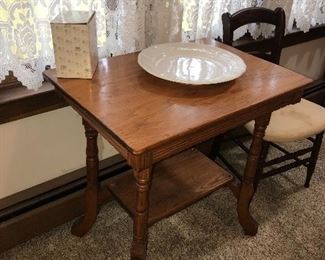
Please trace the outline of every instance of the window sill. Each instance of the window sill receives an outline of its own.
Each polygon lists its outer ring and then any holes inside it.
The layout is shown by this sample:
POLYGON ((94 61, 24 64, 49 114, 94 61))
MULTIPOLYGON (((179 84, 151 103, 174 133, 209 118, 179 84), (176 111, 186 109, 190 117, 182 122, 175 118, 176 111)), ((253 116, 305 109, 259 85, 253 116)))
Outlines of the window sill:
POLYGON ((5 123, 46 112, 67 106, 66 102, 62 98, 56 94, 53 86, 49 83, 45 83, 38 91, 33 90, 29 90, 21 85, 17 84, 17 86, 3 87, 0 88, 0 124, 5 123))
MULTIPOLYGON (((295 45, 325 37, 325 24, 323 25, 315 26, 305 33, 304 32, 297 29, 296 31, 291 33, 284 36, 283 43, 283 48, 289 47, 295 45)), ((271 44, 270 40, 266 39, 260 39, 256 40, 252 39, 253 38, 249 36, 245 36, 240 39, 237 41, 233 43, 235 47, 244 51, 248 51, 255 50, 259 48, 263 49, 264 48, 270 48, 270 44, 271 44)))

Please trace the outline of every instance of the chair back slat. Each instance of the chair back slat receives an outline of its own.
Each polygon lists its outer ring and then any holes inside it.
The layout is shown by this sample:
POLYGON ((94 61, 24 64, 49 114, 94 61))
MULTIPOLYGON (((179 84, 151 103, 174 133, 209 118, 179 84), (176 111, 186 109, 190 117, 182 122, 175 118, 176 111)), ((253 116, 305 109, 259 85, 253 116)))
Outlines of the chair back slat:
POLYGON ((253 23, 262 23, 271 24, 275 26, 275 31, 270 50, 265 50, 261 51, 260 49, 254 50, 253 54, 258 53, 256 56, 262 57, 267 60, 277 64, 279 63, 282 47, 282 43, 284 35, 285 27, 285 11, 281 8, 276 8, 274 11, 266 8, 258 7, 252 7, 240 10, 231 15, 230 13, 225 13, 222 15, 223 29, 223 42, 229 45, 233 45, 233 34, 236 29, 242 26, 253 23))

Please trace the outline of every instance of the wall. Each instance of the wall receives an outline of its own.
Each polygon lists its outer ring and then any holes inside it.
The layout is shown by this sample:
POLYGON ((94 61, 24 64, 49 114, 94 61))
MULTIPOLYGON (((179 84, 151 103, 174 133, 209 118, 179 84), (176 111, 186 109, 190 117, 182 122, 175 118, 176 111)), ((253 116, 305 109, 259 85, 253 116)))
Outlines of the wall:
MULTIPOLYGON (((76 169, 83 167, 85 164, 85 140, 80 117, 70 108, 64 108, 58 110, 0 125, 0 198, 2 198, 59 176, 76 169)), ((306 75, 314 79, 320 78, 324 74, 325 46, 325 39, 321 39, 309 42, 284 49, 281 58, 281 65, 297 71, 306 75)), ((106 158, 116 153, 101 137, 99 140, 100 158, 106 158)))
MULTIPOLYGON (((82 167, 85 165, 85 138, 80 116, 69 107, 60 109, 50 112, 0 125, 0 198, 2 198, 54 178, 82 167)), ((100 137, 98 142, 100 158, 106 158, 117 153, 100 137)))
POLYGON ((324 77, 325 67, 325 38, 315 40, 311 41, 301 44, 286 48, 283 49, 280 61, 280 64, 283 66, 293 70, 310 77, 313 79, 318 79, 324 77))

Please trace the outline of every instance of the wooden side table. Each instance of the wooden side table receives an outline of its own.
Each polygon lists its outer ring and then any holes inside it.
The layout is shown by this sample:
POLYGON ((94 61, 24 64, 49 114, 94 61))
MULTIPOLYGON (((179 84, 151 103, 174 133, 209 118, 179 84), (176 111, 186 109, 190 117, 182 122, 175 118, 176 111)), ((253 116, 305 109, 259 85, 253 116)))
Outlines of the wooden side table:
POLYGON ((101 193, 98 182, 98 151, 96 139, 98 132, 124 157, 132 168, 129 172, 111 179, 108 188, 133 218, 134 224, 131 259, 146 259, 148 227, 155 222, 176 212, 210 193, 221 186, 228 185, 238 200, 237 210, 239 221, 247 235, 255 235, 259 226, 249 212, 249 206, 254 193, 253 183, 256 171, 256 166, 261 148, 261 142, 272 111, 300 100, 305 85, 312 81, 308 78, 225 45, 207 40, 201 42, 229 50, 242 57, 248 67, 246 73, 237 80, 222 84, 198 87, 181 85, 156 78, 143 71, 137 64, 137 53, 101 60, 92 80, 68 79, 57 79, 55 70, 44 71, 44 78, 54 84, 56 89, 83 118, 87 141, 87 177, 88 183, 85 197, 86 209, 84 217, 72 227, 72 233, 81 237, 87 232, 95 221, 99 206, 101 193), (189 148, 254 119, 256 120, 256 127, 245 170, 243 182, 231 181, 231 176, 197 151, 189 148))

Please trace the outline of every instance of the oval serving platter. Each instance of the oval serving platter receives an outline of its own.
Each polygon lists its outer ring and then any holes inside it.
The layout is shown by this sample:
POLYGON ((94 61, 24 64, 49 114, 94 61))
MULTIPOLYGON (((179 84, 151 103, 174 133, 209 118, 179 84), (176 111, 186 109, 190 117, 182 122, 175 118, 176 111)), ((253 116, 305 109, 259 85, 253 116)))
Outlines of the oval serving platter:
POLYGON ((147 72, 159 78, 174 82, 194 85, 213 84, 220 83, 236 79, 242 75, 246 70, 246 65, 240 57, 226 50, 216 47, 204 44, 190 43, 182 43, 170 43, 155 45, 141 51, 138 57, 138 63, 147 72))

